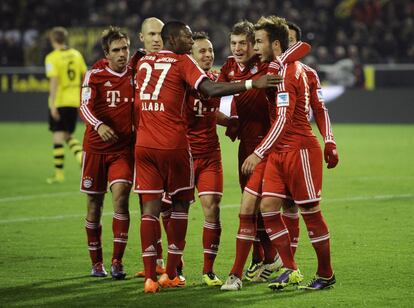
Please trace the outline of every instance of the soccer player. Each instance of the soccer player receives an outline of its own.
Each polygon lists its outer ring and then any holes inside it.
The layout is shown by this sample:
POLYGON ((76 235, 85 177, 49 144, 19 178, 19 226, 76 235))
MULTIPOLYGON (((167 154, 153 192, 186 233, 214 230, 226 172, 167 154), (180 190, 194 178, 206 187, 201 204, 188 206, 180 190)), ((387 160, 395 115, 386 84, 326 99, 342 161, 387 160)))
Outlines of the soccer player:
MULTIPOLYGON (((266 97, 265 91, 255 89, 234 95, 231 106, 231 121, 225 133, 234 141, 236 138, 240 139, 238 151, 239 181, 241 191, 243 192, 249 178, 241 172, 241 166, 245 159, 253 152, 255 148, 266 134, 270 126, 268 114, 268 103, 266 97)), ((219 81, 238 81, 251 79, 266 74, 267 70, 267 63, 261 63, 258 57, 255 55, 253 47, 254 43, 254 25, 248 21, 242 21, 235 24, 230 33, 230 48, 232 55, 226 61, 221 70, 219 81)), ((263 263, 268 264, 273 263, 277 253, 272 249, 269 238, 264 230, 261 217, 258 218, 258 229, 253 246, 252 259, 250 265, 245 274, 246 279, 254 281, 260 279, 259 276, 263 269, 263 263)))
MULTIPOLYGON (((323 98, 322 91, 317 71, 302 63, 301 64, 304 69, 307 76, 310 96, 309 98, 310 102, 310 106, 319 130, 324 139, 325 145, 325 150, 324 155, 328 155, 330 150, 329 147, 335 145, 335 143, 327 108, 325 106, 323 98)), ((283 211, 282 218, 288 230, 291 243, 291 248, 294 255, 298 245, 299 235, 299 221, 298 206, 291 200, 286 199, 283 205, 283 211)), ((293 45, 300 41, 302 36, 302 32, 299 26, 291 22, 287 22, 289 29, 289 46, 293 45)), ((328 164, 328 168, 332 168, 334 167, 333 163, 338 163, 332 160, 332 164, 328 164)))
POLYGON ((79 103, 79 96, 82 78, 87 69, 85 62, 80 52, 68 46, 68 33, 66 29, 62 27, 54 27, 49 34, 49 39, 54 50, 45 57, 46 76, 49 78, 49 129, 53 135, 54 176, 46 180, 48 184, 56 183, 60 183, 64 181, 64 143, 66 142, 79 164, 81 165, 82 161, 82 148, 78 140, 73 135, 76 125, 79 103))
MULTIPOLYGON (((243 269, 250 249, 257 233, 258 226, 256 225, 258 220, 257 213, 259 207, 262 190, 262 185, 266 164, 265 157, 256 167, 250 176, 244 189, 240 209, 240 223, 236 241, 236 257, 232 269, 228 278, 220 290, 229 291, 241 290, 242 286, 241 278, 243 269)), ((253 268, 249 268, 254 276, 248 280, 255 281, 267 281, 272 272, 279 270, 283 263, 277 254, 275 258, 263 263, 257 264, 257 269, 253 268)), ((298 42, 290 47, 285 53, 283 57, 278 60, 281 64, 294 61, 302 57, 308 53, 310 49, 309 45, 302 42, 298 42)), ((271 115, 274 108, 273 104, 270 100, 268 104, 269 121, 273 122, 275 118, 271 115)), ((275 251, 275 248, 271 249, 266 250, 275 251)))
MULTIPOLYGON (((222 282, 213 271, 213 266, 219 247, 221 231, 220 216, 220 209, 219 207, 223 190, 223 174, 219 139, 216 131, 216 127, 220 104, 220 98, 207 98, 195 91, 191 91, 187 105, 188 109, 187 116, 188 125, 187 134, 193 159, 195 186, 197 187, 198 193, 205 218, 203 233, 204 263, 202 280, 206 285, 211 286, 222 285, 222 282)), ((207 34, 203 32, 198 32, 193 35, 194 44, 192 47, 192 56, 204 72, 212 81, 216 81, 217 75, 210 72, 214 62, 214 53, 213 46, 207 34)))
MULTIPOLYGON (((144 45, 144 49, 145 53, 150 53, 157 52, 161 50, 163 46, 161 35, 161 31, 164 24, 161 20, 155 17, 150 17, 143 20, 141 26, 141 30, 139 34, 139 39, 144 45)), ((156 249, 157 251, 157 261, 156 272, 160 275, 165 273, 165 269, 163 257, 163 253, 161 237, 161 227, 159 224, 159 237, 156 249)), ((161 213, 162 221, 165 232, 166 232, 169 219, 171 213, 169 203, 162 203, 161 213)), ((140 271, 135 274, 138 277, 145 277, 145 271, 140 271)), ((134 68, 134 70, 136 66, 136 62, 134 68)))
POLYGON ((264 76, 255 80, 249 80, 243 83, 217 83, 210 80, 189 55, 194 43, 191 30, 186 24, 179 22, 170 22, 164 25, 161 33, 164 49, 157 53, 149 54, 140 59, 137 65, 136 86, 136 104, 140 114, 139 126, 137 130, 135 153, 135 174, 134 191, 139 194, 143 205, 141 224, 141 240, 144 268, 146 277, 144 291, 153 293, 159 291, 159 285, 163 287, 178 287, 183 285, 177 275, 176 268, 180 261, 185 244, 189 204, 194 198, 194 182, 193 163, 186 134, 187 124, 183 112, 188 90, 192 88, 207 96, 220 96, 233 94, 253 88, 275 87, 280 81, 280 76, 264 76), (168 256, 166 272, 156 281, 156 257, 157 231, 156 227, 159 222, 162 195, 166 191, 172 198, 171 216, 167 227, 168 247, 168 256))
POLYGON ((161 30, 164 24, 161 20, 155 17, 151 17, 144 19, 141 25, 141 30, 139 36, 140 41, 144 44, 144 48, 146 53, 157 52, 163 48, 163 42, 161 36, 161 30))
POLYGON ((89 252, 92 263, 91 277, 103 277, 107 276, 103 263, 101 238, 102 228, 100 223, 105 193, 110 189, 112 193, 112 200, 114 211, 112 225, 114 240, 111 270, 111 274, 114 279, 124 279, 126 275, 123 269, 122 259, 127 242, 130 219, 128 202, 133 176, 133 144, 134 140, 133 125, 133 110, 134 92, 132 68, 128 66, 130 42, 128 36, 116 27, 111 27, 103 32, 101 42, 108 64, 105 68, 89 70, 85 76, 82 88, 80 113, 86 125, 84 140, 84 148, 81 183, 81 191, 87 194, 87 205, 86 228, 89 252))
MULTIPOLYGON (((335 277, 331 264, 329 234, 327 225, 322 215, 319 203, 321 199, 322 177, 322 155, 321 148, 317 139, 313 133, 308 118, 310 107, 310 96, 308 78, 305 70, 300 62, 292 62, 281 66, 276 60, 269 64, 269 74, 279 74, 285 78, 274 95, 269 95, 269 99, 274 102, 276 119, 270 130, 261 143, 242 165, 242 171, 249 175, 264 157, 268 155, 264 176, 262 191, 262 200, 260 206, 266 230, 273 244, 277 249, 282 259, 284 267, 280 276, 272 280, 268 286, 272 289, 282 289, 288 285, 299 283, 303 278, 298 269, 291 250, 288 231, 282 219, 280 211, 284 199, 291 199, 299 206, 306 225, 311 242, 315 250, 318 260, 318 267, 316 277, 302 288, 315 290, 324 289, 332 286, 335 282, 335 277)), ((261 18, 255 28, 255 50, 262 61, 271 61, 276 59, 288 48, 289 42, 288 26, 283 18, 261 18)), ((335 143, 327 142, 325 146, 325 160, 329 167, 335 167, 338 162, 338 155, 335 143)))
MULTIPOLYGON (((232 121, 229 123, 234 123, 234 117, 238 117, 239 125, 236 125, 236 129, 230 125, 226 132, 234 141, 237 136, 240 140, 239 149, 239 178, 240 186, 244 196, 241 208, 240 215, 247 215, 252 208, 258 210, 261 196, 261 185, 264 168, 259 169, 254 177, 250 180, 251 175, 244 175, 241 171, 241 166, 248 155, 252 153, 270 127, 270 122, 268 114, 269 105, 265 92, 253 89, 249 91, 235 95, 232 102, 232 121)), ((222 68, 219 79, 230 81, 242 80, 266 74, 269 63, 262 62, 254 53, 254 25, 246 20, 234 25, 230 37, 230 45, 233 56, 229 57, 222 68)), ((252 261, 245 274, 246 280, 257 281, 266 281, 272 273, 280 267, 280 260, 269 239, 264 229, 263 223, 260 213, 256 220, 258 222, 257 233, 254 240, 252 261)), ((300 42, 290 50, 287 59, 297 59, 311 47, 300 42)), ((243 270, 245 260, 237 258, 233 270, 237 274, 243 270)), ((237 251, 245 250, 241 248, 237 251)))

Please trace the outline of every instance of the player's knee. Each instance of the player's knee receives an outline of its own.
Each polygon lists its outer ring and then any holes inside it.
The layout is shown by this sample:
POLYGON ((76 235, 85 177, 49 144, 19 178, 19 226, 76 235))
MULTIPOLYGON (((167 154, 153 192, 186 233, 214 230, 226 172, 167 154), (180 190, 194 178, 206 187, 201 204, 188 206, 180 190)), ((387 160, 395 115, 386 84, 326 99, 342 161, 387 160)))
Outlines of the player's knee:
POLYGON ((104 196, 99 194, 92 194, 87 196, 87 211, 88 219, 91 220, 96 220, 100 218, 101 216, 103 205, 104 196))
POLYGON ((307 203, 308 204, 303 204, 299 206, 302 213, 303 212, 315 212, 320 210, 319 200, 315 202, 307 203))
POLYGON ((279 198, 273 197, 265 197, 264 199, 263 197, 260 203, 260 210, 261 212, 280 211, 281 208, 283 203, 283 200, 279 198))
POLYGON ((298 207, 294 202, 293 200, 285 199, 282 205, 284 214, 285 213, 290 213, 294 214, 298 212, 298 207))

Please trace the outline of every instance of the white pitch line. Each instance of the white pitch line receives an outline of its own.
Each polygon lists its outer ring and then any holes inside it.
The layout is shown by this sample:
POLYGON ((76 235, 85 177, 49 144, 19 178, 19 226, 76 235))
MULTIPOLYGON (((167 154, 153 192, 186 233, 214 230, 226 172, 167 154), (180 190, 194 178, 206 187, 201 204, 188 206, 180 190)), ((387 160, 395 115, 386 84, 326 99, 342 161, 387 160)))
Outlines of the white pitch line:
POLYGON ((80 196, 80 192, 72 191, 71 192, 67 192, 51 193, 44 194, 30 195, 22 196, 8 197, 0 198, 0 203, 13 202, 14 202, 39 199, 50 198, 65 196, 79 194, 80 196))
MULTIPOLYGON (((380 200, 399 199, 403 199, 414 198, 414 194, 401 194, 397 195, 386 195, 364 196, 359 196, 343 198, 324 199, 324 202, 351 202, 373 200, 380 200)), ((4 224, 26 222, 38 221, 53 220, 60 220, 72 218, 83 218, 86 216, 83 214, 67 214, 69 215, 47 216, 27 217, 11 219, 6 219, 0 220, 0 224, 4 224)), ((241 204, 226 204, 219 206, 223 209, 232 208, 238 208, 241 204)), ((102 216, 112 216, 114 212, 107 211, 109 212, 103 212, 102 216)), ((71 194, 68 192, 64 193, 57 193, 52 195, 56 196, 58 194, 62 195, 65 194, 71 194)), ((130 211, 131 214, 135 214, 139 213, 139 211, 130 211)), ((26 196, 24 197, 28 198, 31 196, 26 196)), ((41 195, 34 195, 37 196, 43 196, 41 195)), ((44 196, 50 196, 45 194, 44 196)), ((27 200, 26 198, 22 200, 27 200)))

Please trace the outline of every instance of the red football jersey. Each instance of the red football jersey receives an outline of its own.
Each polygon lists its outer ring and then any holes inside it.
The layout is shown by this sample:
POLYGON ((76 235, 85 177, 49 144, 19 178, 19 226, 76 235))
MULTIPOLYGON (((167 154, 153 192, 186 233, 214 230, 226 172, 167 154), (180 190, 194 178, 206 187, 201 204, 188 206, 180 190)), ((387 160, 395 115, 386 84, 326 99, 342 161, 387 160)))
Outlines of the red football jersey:
POLYGON ((307 75, 300 62, 292 62, 280 67, 278 63, 270 62, 268 74, 279 74, 284 78, 283 82, 278 85, 276 94, 268 98, 274 100, 275 110, 275 120, 267 135, 256 149, 255 152, 261 158, 272 149, 279 151, 289 151, 296 149, 319 147, 318 141, 316 137, 313 133, 308 118, 310 110, 310 95, 307 75))
POLYGON ((87 72, 84 78, 82 87, 80 113, 82 118, 86 124, 86 129, 83 144, 84 151, 98 153, 112 153, 123 152, 133 144, 133 113, 134 91, 132 69, 128 65, 124 72, 120 73, 114 72, 108 66, 103 69, 93 69, 87 72), (120 139, 115 143, 104 142, 96 131, 100 124, 105 124, 113 129, 120 139))
MULTIPOLYGON (((212 151, 220 151, 219 139, 216 131, 217 115, 220 105, 220 98, 205 98, 197 91, 193 89, 188 97, 187 110, 187 123, 188 121, 187 135, 193 156, 201 156, 211 154, 212 151)), ((212 73, 206 73, 211 80, 216 81, 217 77, 212 73)))
POLYGON ((186 134, 187 130, 187 122, 185 118, 187 97, 191 88, 198 89, 198 86, 204 78, 208 78, 204 72, 189 55, 179 55, 167 50, 164 50, 157 53, 152 53, 145 56, 140 59, 137 64, 136 75, 136 98, 135 103, 140 116, 136 145, 138 146, 159 149, 188 149, 188 142, 186 134))
MULTIPOLYGON (((251 90, 240 93, 233 96, 232 111, 236 109, 239 120, 239 139, 250 143, 255 142, 259 143, 261 139, 265 136, 270 127, 268 112, 268 105, 265 91, 258 89, 251 89, 251 90), (234 102, 236 107, 234 109, 234 102)), ((254 56, 244 67, 240 66, 235 60, 233 56, 229 56, 222 68, 218 80, 220 82, 233 82, 242 81, 250 79, 256 79, 265 74, 266 74, 268 65, 267 63, 261 63, 258 57, 254 56)))
POLYGON ((302 63, 304 69, 308 78, 308 82, 310 94, 310 103, 316 123, 320 132, 324 139, 324 143, 330 142, 335 143, 333 134, 329 115, 328 110, 325 106, 321 87, 319 78, 317 72, 313 69, 306 65, 302 63))

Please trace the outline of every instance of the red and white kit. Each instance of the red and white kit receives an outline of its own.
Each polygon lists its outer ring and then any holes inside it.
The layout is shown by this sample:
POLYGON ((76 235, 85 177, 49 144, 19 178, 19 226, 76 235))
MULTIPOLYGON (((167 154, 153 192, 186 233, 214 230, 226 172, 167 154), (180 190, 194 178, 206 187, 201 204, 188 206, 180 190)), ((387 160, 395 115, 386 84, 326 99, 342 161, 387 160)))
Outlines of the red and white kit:
POLYGON ((189 148, 187 137, 186 107, 189 91, 192 87, 197 90, 200 83, 204 78, 208 78, 189 55, 180 55, 165 50, 157 53, 151 53, 138 60, 136 80, 137 87, 136 96, 136 108, 139 112, 139 126, 137 130, 137 138, 135 152, 135 176, 134 191, 140 193, 144 202, 149 199, 158 198, 165 190, 172 198, 176 197, 188 201, 192 201, 194 186, 193 162, 189 148))
POLYGON ((109 182, 109 187, 116 182, 123 182, 132 183, 133 156, 132 152, 134 139, 133 126, 133 113, 134 91, 132 69, 128 66, 123 73, 114 72, 108 66, 104 68, 91 70, 86 73, 82 87, 80 114, 86 125, 83 146, 84 152, 82 168, 81 191, 88 193, 106 193, 109 182), (119 138, 117 142, 113 143, 103 141, 97 132, 98 127, 103 123, 112 128, 119 138))
MULTIPOLYGON (((187 120, 188 124, 187 135, 190 145, 194 161, 194 166, 195 184, 197 188, 199 196, 211 194, 215 194, 222 195, 223 191, 223 174, 219 139, 216 131, 217 115, 220 105, 220 98, 203 98, 198 91, 192 90, 187 102, 187 120)), ((208 77, 215 82, 218 77, 211 73, 207 73, 208 77)))

